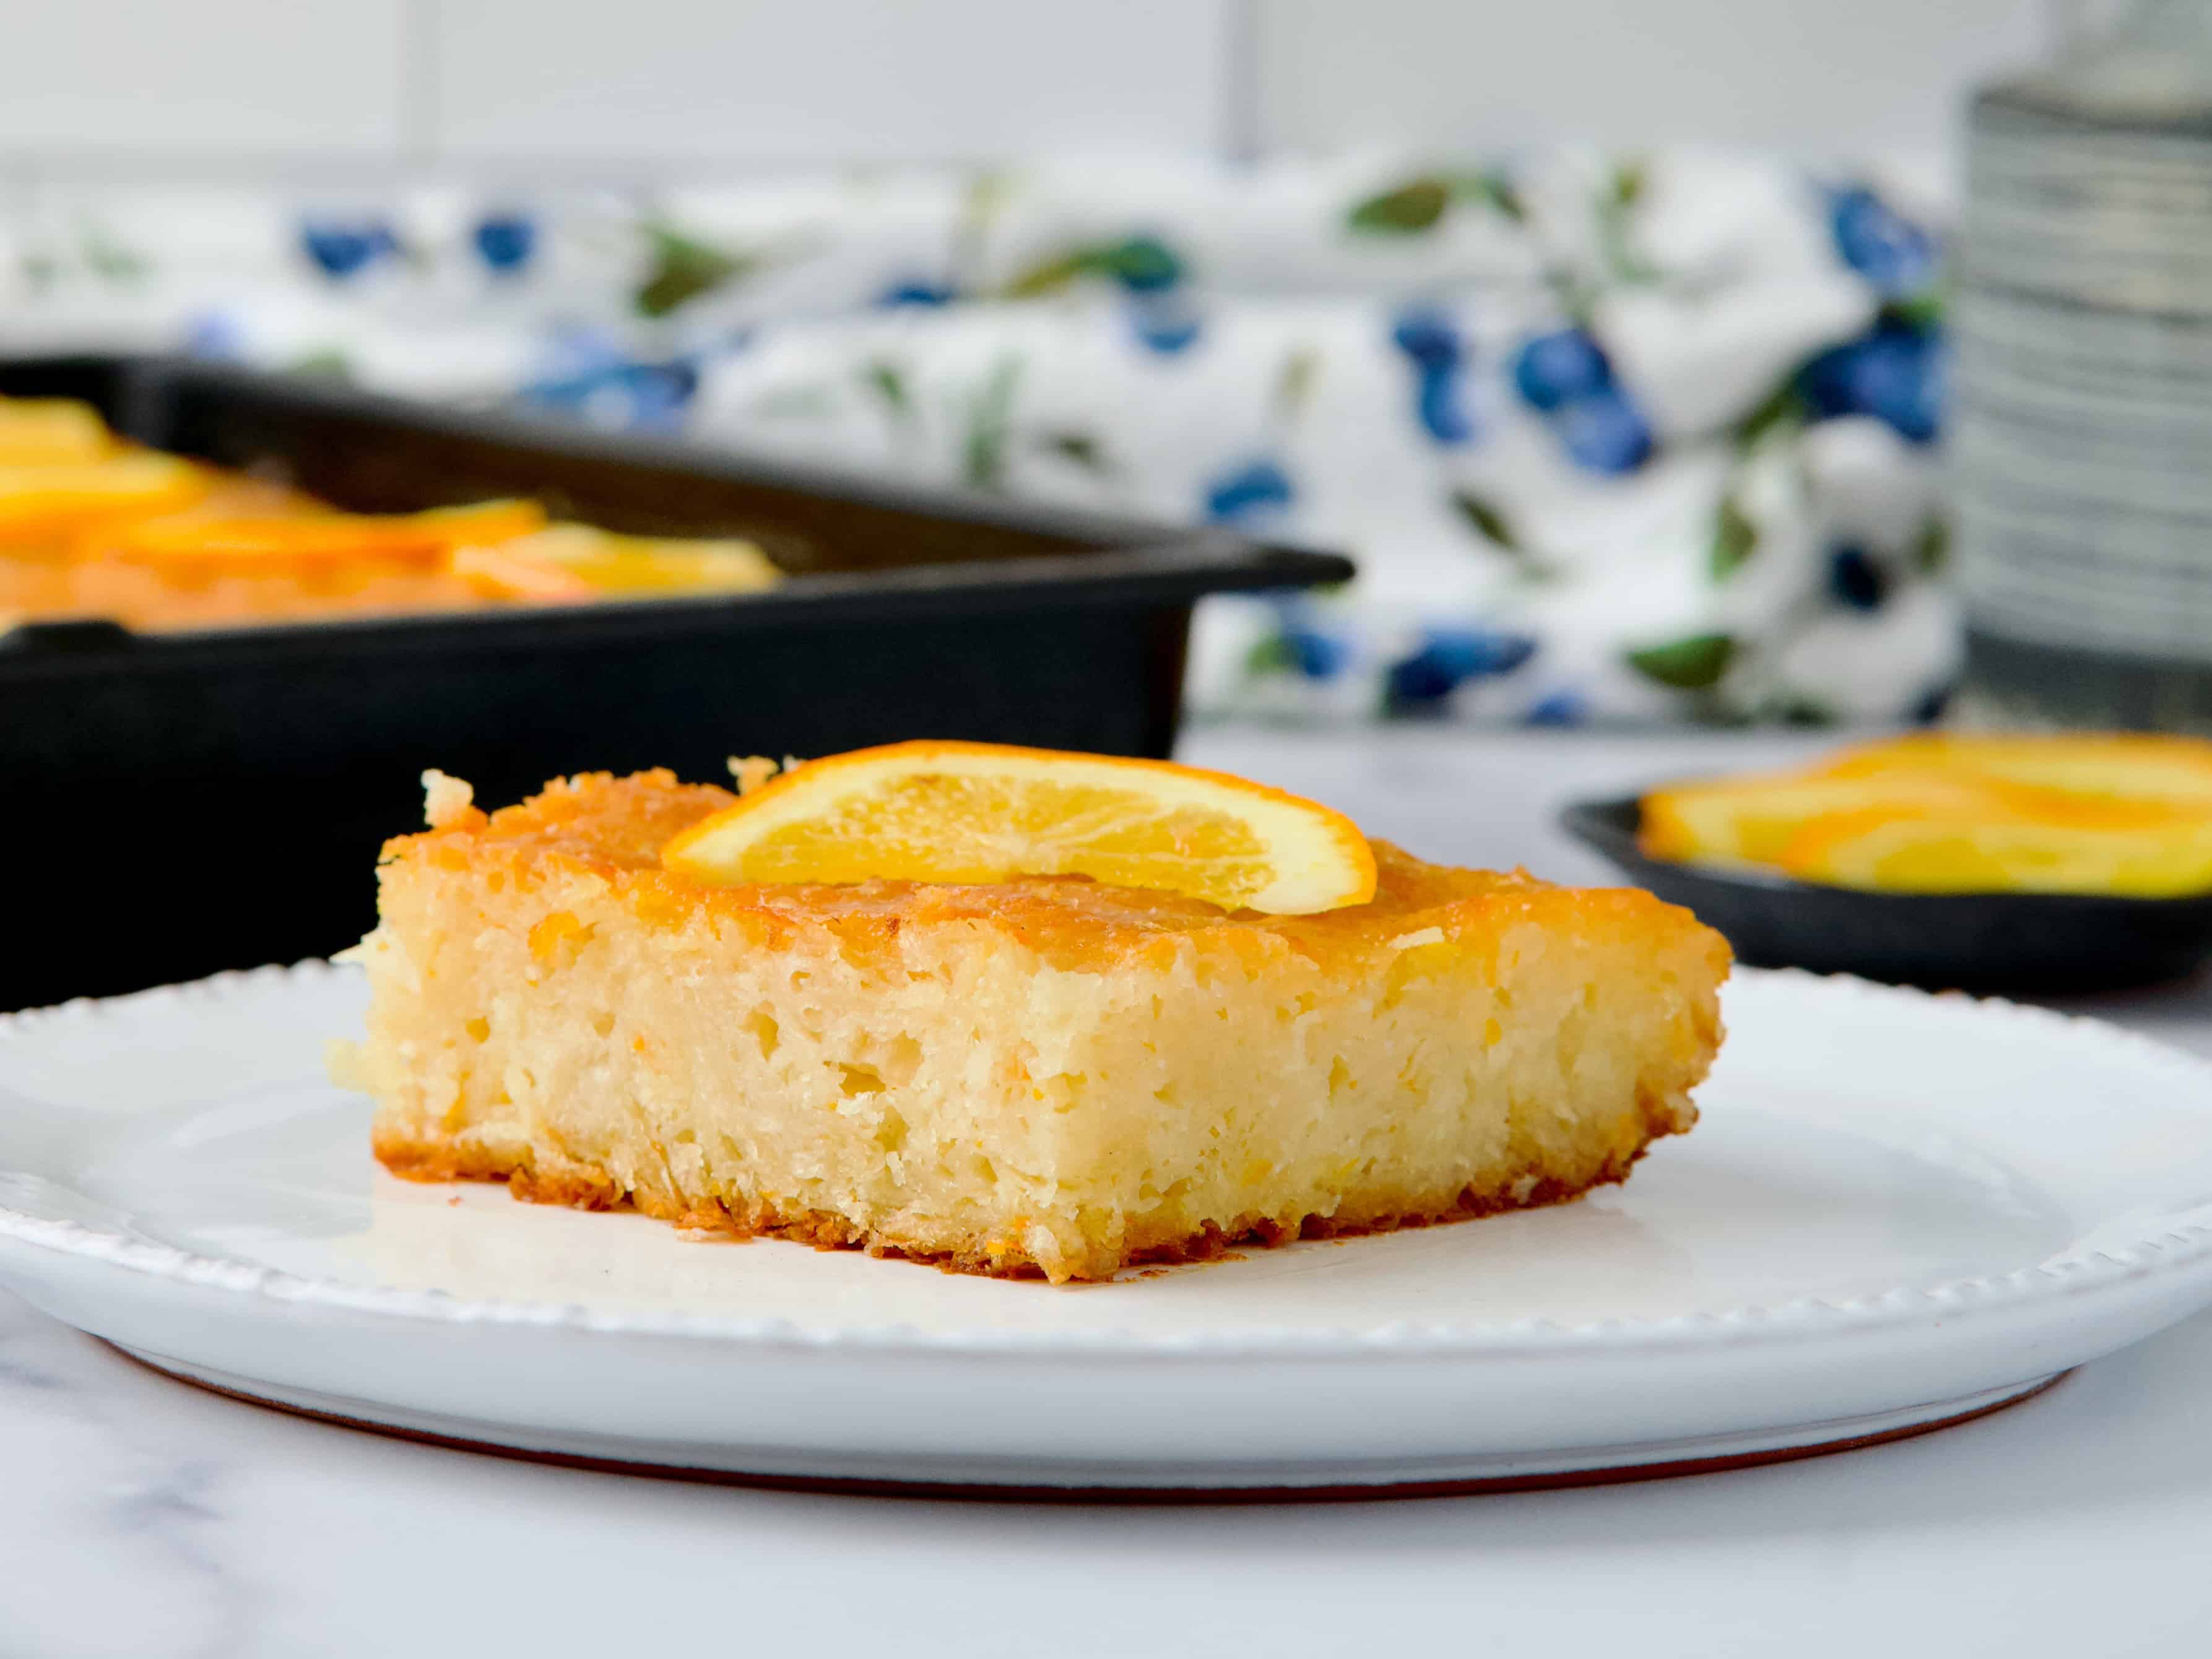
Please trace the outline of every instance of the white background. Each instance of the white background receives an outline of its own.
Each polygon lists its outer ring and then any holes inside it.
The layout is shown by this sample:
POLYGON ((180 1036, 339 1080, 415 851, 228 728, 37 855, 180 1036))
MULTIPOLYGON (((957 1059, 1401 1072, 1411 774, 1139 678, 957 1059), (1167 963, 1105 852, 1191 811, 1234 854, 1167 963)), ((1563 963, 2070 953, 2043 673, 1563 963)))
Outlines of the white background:
POLYGON ((1041 151, 1259 154, 1398 142, 1482 146, 1554 141, 1747 143, 1808 155, 1943 149, 1966 87, 2035 56, 2077 0, 0 0, 0 167, 17 175, 94 168, 357 167, 428 162, 465 167, 599 168, 826 160, 931 160, 1041 151))

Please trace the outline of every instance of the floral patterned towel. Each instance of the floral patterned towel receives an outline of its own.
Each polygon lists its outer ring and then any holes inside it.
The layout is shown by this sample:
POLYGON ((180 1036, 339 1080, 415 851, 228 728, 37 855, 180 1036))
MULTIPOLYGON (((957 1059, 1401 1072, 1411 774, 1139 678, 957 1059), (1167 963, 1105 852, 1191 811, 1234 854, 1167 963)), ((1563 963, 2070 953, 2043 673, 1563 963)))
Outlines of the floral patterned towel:
POLYGON ((0 349, 118 339, 331 373, 423 396, 519 404, 612 427, 685 434, 749 450, 866 465, 918 480, 1235 527, 1352 552, 1363 574, 1341 593, 1209 602, 1200 616, 1191 696, 1198 711, 1295 720, 1418 716, 1551 724, 1684 718, 1816 720, 1932 716, 1955 669, 1955 617, 1941 581, 1946 541, 1933 461, 1942 405, 1939 191, 1899 168, 1813 173, 1753 156, 1554 152, 1482 165, 1376 156, 1247 168, 1170 162, 776 178, 715 188, 489 200, 450 187, 307 204, 270 191, 40 191, 0 218, 0 349))

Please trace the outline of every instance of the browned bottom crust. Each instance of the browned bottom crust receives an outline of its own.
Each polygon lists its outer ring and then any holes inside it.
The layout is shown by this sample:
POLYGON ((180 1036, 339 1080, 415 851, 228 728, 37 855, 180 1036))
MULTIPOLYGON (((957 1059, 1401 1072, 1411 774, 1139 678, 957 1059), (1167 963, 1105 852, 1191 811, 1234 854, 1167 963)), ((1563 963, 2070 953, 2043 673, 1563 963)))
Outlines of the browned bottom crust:
MULTIPOLYGON (((450 1140, 414 1138, 380 1127, 374 1141, 374 1156, 394 1176, 414 1182, 503 1181, 516 1200, 596 1211, 633 1209, 687 1230, 714 1232, 736 1239, 775 1237, 811 1244, 818 1250, 860 1249, 872 1256, 915 1261, 945 1271, 1014 1279, 1043 1279, 1043 1269, 1018 1249, 936 1250, 914 1248, 872 1235, 846 1218, 822 1211, 783 1208, 766 1200, 741 1212, 720 1200, 671 1203, 652 1194, 629 1193, 599 1166, 571 1163, 549 1170, 450 1140)), ((1219 1257, 1236 1246, 1254 1243, 1271 1247, 1298 1240, 1339 1238, 1459 1222, 1516 1209, 1530 1209, 1572 1201, 1597 1187, 1622 1182, 1649 1146, 1609 1158, 1593 1177, 1579 1184, 1552 1176, 1540 1176, 1522 1197, 1512 1195, 1515 1177, 1488 1191, 1468 1185, 1446 1205, 1350 1222, 1314 1213, 1293 1229, 1268 1219, 1225 1228, 1212 1220, 1187 1238, 1126 1252, 1118 1267, 1203 1261, 1219 1257)))

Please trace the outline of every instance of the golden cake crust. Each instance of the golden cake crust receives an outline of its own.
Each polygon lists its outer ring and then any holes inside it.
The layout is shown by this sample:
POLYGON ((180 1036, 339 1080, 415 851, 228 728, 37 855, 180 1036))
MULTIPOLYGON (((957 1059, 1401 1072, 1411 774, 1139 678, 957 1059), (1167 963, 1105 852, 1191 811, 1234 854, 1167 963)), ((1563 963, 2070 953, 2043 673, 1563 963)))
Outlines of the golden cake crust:
MULTIPOLYGON (((634 1209, 684 1230, 745 1239, 772 1237, 828 1250, 859 1249, 873 1256, 920 1261, 947 1272, 1015 1279, 1046 1279, 1047 1269, 1018 1251, 931 1248, 891 1242, 831 1212, 758 1205, 740 1210, 722 1200, 669 1202, 648 1193, 631 1192, 599 1166, 568 1161, 546 1169, 445 1138, 417 1138, 397 1128, 379 1128, 373 1136, 373 1153, 391 1173, 407 1181, 436 1184, 464 1180, 504 1182, 518 1200, 592 1211, 634 1209)), ((1125 1251, 1115 1267, 1174 1265, 1215 1260, 1237 1246, 1349 1237, 1465 1221, 1515 1210, 1547 1207, 1577 1200, 1597 1187, 1622 1183, 1653 1140, 1684 1127, 1653 1113, 1644 1141, 1606 1160, 1589 1179, 1577 1182, 1547 1175, 1517 1192, 1514 1183, 1483 1188, 1468 1185, 1440 1206, 1432 1195, 1407 1194, 1406 1206, 1358 1219, 1310 1213, 1293 1229, 1267 1217, 1206 1224, 1194 1234, 1125 1251)))
MULTIPOLYGON (((726 789, 681 783, 663 769, 622 778, 599 773, 550 781, 538 797, 488 815, 471 805, 434 828, 387 842, 383 859, 529 883, 556 876, 585 876, 624 896, 647 924, 672 927, 698 919, 740 928, 765 945, 815 925, 833 930, 849 948, 891 941, 904 927, 954 922, 981 923, 1040 951, 1056 969, 1100 969, 1182 938, 1301 957, 1326 968, 1334 957, 1364 954, 1419 929, 1536 912, 1558 927, 1647 928, 1656 935, 1679 933, 1686 913, 1636 889, 1564 889, 1526 875, 1434 866, 1377 840, 1378 889, 1371 902, 1304 916, 1233 912, 1171 894, 1106 887, 1074 877, 952 885, 884 881, 831 885, 788 884, 708 886, 660 868, 659 849, 678 832, 735 800, 726 789)), ((1711 951, 1724 967, 1726 945, 1710 934, 1711 951)))

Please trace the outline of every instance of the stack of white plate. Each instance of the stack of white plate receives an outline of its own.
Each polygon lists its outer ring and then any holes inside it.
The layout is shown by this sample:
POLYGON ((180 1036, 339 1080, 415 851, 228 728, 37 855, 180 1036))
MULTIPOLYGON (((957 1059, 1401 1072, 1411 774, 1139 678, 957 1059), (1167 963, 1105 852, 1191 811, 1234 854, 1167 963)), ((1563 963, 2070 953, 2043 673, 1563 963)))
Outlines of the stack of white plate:
POLYGON ((2212 73, 2184 42, 2109 48, 1978 99, 1970 125, 1968 204, 1956 265, 1954 464, 1961 582, 1971 627, 1982 638, 2165 665, 2199 665, 2212 680, 2212 73))

